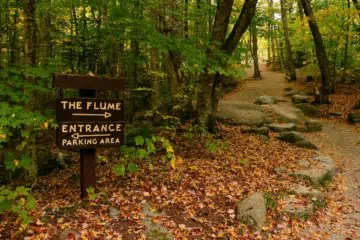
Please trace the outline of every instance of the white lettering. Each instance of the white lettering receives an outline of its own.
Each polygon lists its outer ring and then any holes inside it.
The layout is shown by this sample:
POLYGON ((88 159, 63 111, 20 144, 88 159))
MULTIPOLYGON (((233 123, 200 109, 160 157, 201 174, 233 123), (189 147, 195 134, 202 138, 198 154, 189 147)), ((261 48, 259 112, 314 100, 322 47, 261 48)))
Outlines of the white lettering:
POLYGON ((86 109, 89 110, 89 109, 92 105, 94 103, 90 102, 87 102, 87 104, 86 109))
POLYGON ((116 103, 116 110, 121 110, 121 103, 116 103))
POLYGON ((61 101, 62 106, 63 104, 63 108, 65 111, 66 107, 66 104, 69 102, 67 101, 61 101))
POLYGON ((67 124, 63 124, 62 127, 62 133, 67 133, 68 132, 68 128, 67 130, 68 126, 67 124))

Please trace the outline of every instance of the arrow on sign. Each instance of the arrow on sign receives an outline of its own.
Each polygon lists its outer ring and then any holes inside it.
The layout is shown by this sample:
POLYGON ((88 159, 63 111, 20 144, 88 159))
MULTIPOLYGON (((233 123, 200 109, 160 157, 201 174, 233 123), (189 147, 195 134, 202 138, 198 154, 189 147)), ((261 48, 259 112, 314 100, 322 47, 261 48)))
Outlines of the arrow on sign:
POLYGON ((81 135, 78 133, 74 133, 76 134, 72 134, 71 137, 75 139, 83 138, 88 137, 111 137, 111 134, 102 134, 86 135, 81 135))
POLYGON ((102 114, 95 114, 79 113, 74 113, 71 115, 76 116, 100 116, 105 118, 106 119, 112 116, 110 113, 106 112, 102 114))

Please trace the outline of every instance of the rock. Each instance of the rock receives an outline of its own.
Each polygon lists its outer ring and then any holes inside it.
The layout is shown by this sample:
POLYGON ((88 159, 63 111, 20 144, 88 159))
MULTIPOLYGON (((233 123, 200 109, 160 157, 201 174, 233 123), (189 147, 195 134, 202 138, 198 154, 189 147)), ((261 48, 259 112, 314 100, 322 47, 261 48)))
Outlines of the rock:
POLYGON ((305 116, 303 112, 300 109, 294 108, 291 106, 283 106, 271 105, 270 111, 271 109, 277 117, 277 118, 279 122, 288 123, 298 123, 302 122, 305 118, 305 116))
POLYGON ((296 107, 297 108, 301 110, 306 116, 313 117, 321 117, 322 115, 322 114, 319 108, 315 106, 308 103, 300 103, 295 105, 296 107))
POLYGON ((145 216, 150 217, 155 217, 163 215, 163 214, 156 211, 156 210, 150 203, 146 202, 143 205, 143 212, 145 216))
POLYGON ((315 169, 301 170, 294 173, 295 176, 303 178, 309 180, 314 184, 317 185, 322 183, 325 178, 327 178, 329 171, 323 168, 316 169, 314 168, 315 169))
POLYGON ((329 112, 329 115, 334 116, 342 116, 342 113, 340 112, 329 112))
POLYGON ((119 209, 113 207, 109 207, 109 216, 114 219, 118 219, 120 215, 120 210, 117 210, 119 209))
POLYGON ((321 163, 321 167, 328 171, 328 174, 333 175, 335 175, 334 174, 336 170, 336 166, 334 162, 330 157, 326 156, 318 156, 313 159, 318 162, 321 163))
POLYGON ((76 240, 80 239, 81 235, 82 234, 78 231, 73 229, 69 229, 59 234, 58 239, 59 240, 67 240, 69 239, 76 240))
POLYGON ((276 123, 267 125, 269 129, 275 132, 279 132, 292 131, 296 129, 296 125, 293 123, 292 123, 274 124, 276 123))
POLYGON ((283 89, 285 90, 283 91, 288 92, 293 91, 293 88, 291 87, 287 87, 283 89))
POLYGON ((319 149, 316 145, 309 141, 309 140, 306 139, 301 141, 295 142, 295 145, 299 147, 308 149, 319 150, 319 149))
POLYGON ((288 132, 281 132, 277 137, 279 140, 291 143, 295 143, 301 141, 306 140, 300 133, 292 131, 288 132))
POLYGON ((170 233, 168 229, 161 225, 156 223, 153 223, 151 219, 147 218, 144 220, 145 230, 145 234, 148 240, 173 240, 174 238, 174 236, 170 233))
POLYGON ((313 120, 309 120, 305 122, 305 125, 307 132, 315 132, 322 131, 323 126, 321 122, 313 120))
POLYGON ((269 137, 265 135, 260 135, 257 137, 259 137, 261 141, 266 142, 269 140, 269 137))
POLYGON ((259 126, 263 125, 268 121, 267 114, 265 114, 260 106, 255 104, 240 104, 226 103, 224 100, 219 106, 219 111, 217 115, 220 121, 224 121, 224 122, 236 125, 259 126))
POLYGON ((257 98, 255 102, 255 104, 261 105, 272 104, 276 104, 277 102, 277 98, 273 96, 261 96, 257 98))
POLYGON ((354 113, 349 113, 348 117, 348 121, 351 123, 356 124, 356 123, 360 123, 360 112, 352 112, 354 113))
POLYGON ((316 198, 319 199, 323 198, 323 196, 322 192, 316 189, 302 185, 298 184, 300 185, 291 186, 289 189, 289 193, 301 196, 308 196, 312 198, 316 198))
POLYGON ((260 230, 265 223, 266 217, 266 205, 264 197, 262 193, 258 192, 246 198, 237 204, 237 219, 245 223, 250 226, 254 226, 257 230, 260 230))
POLYGON ((301 159, 301 160, 298 161, 298 165, 301 167, 302 167, 306 168, 310 166, 310 162, 306 160, 301 159))
POLYGON ((304 91, 292 90, 293 91, 289 91, 284 94, 286 96, 292 96, 296 95, 307 96, 309 95, 305 92, 304 91))
POLYGON ((318 150, 318 147, 314 144, 312 143, 299 133, 297 132, 292 131, 290 132, 284 132, 280 133, 277 137, 279 140, 291 143, 299 147, 310 149, 318 150))
POLYGON ((354 105, 353 109, 355 110, 359 110, 360 108, 360 101, 359 99, 355 105, 354 105))
POLYGON ((302 218, 305 217, 309 216, 312 213, 313 209, 313 204, 303 205, 301 199, 296 198, 296 197, 291 196, 284 199, 284 210, 283 208, 284 213, 292 217, 302 218))
POLYGON ((268 127, 261 127, 259 128, 252 128, 242 129, 241 132, 245 133, 254 134, 268 136, 270 131, 268 127))
POLYGON ((311 101, 311 97, 309 96, 297 95, 293 95, 292 100, 294 104, 305 103, 309 103, 311 101))
POLYGON ((284 167, 276 167, 275 169, 274 167, 274 172, 279 175, 282 175, 288 172, 288 170, 284 167))

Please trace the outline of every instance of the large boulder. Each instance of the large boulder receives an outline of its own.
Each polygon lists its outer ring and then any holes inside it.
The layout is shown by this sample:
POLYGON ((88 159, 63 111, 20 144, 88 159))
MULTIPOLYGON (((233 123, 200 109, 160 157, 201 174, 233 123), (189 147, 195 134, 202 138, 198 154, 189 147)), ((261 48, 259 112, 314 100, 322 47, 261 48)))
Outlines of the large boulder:
POLYGON ((277 98, 273 96, 261 96, 256 99, 255 104, 261 105, 276 104, 277 102, 277 98))
POLYGON ((349 113, 348 117, 348 121, 351 123, 357 124, 355 123, 360 123, 360 112, 351 112, 353 113, 349 113))
POLYGON ((309 120, 305 122, 305 125, 307 132, 315 132, 322 131, 323 126, 321 122, 313 120, 309 120))
POLYGON ((308 95, 305 91, 293 90, 289 90, 291 91, 286 91, 284 95, 287 96, 292 96, 297 95, 308 96, 308 95))
POLYGON ((299 133, 294 131, 289 131, 291 132, 284 132, 280 133, 277 137, 279 140, 291 143, 294 143, 305 140, 305 137, 299 133))
POLYGON ((237 204, 237 219, 241 221, 250 226, 254 226, 257 230, 259 230, 264 226, 266 218, 266 204, 265 199, 262 193, 258 192, 246 198, 237 204))
POLYGON ((152 220, 148 218, 144 220, 145 230, 145 234, 147 239, 152 240, 173 240, 174 238, 174 237, 170 231, 168 229, 161 225, 152 221, 152 220))
POLYGON ((301 178, 306 179, 313 183, 313 184, 318 185, 328 178, 332 176, 327 174, 329 174, 329 173, 326 169, 320 168, 315 168, 311 169, 301 170, 294 172, 294 175, 301 178))
POLYGON ((246 133, 260 135, 268 136, 270 131, 268 127, 261 127, 259 128, 250 128, 242 129, 241 132, 246 133))
POLYGON ((301 196, 308 196, 312 198, 314 198, 321 199, 323 196, 322 192, 319 190, 315 189, 311 187, 305 186, 301 184, 296 184, 298 185, 292 185, 289 189, 288 191, 289 193, 301 196))
POLYGON ((311 169, 297 171, 293 174, 296 176, 310 180, 313 183, 317 185, 322 183, 323 181, 331 179, 333 175, 334 175, 336 170, 336 166, 334 162, 330 157, 326 156, 318 156, 313 158, 313 160, 317 162, 317 166, 311 169))
POLYGON ((313 204, 303 204, 303 203, 302 199, 297 198, 293 196, 290 196, 284 199, 284 210, 283 208, 284 213, 292 217, 303 218, 305 218, 309 216, 313 211, 313 204))
POLYGON ((315 150, 319 150, 319 148, 313 143, 306 139, 301 141, 295 142, 295 145, 298 147, 309 149, 315 150))
POLYGON ((334 174, 336 170, 336 166, 332 158, 331 158, 327 156, 318 156, 313 159, 313 160, 317 161, 320 165, 320 167, 326 170, 331 176, 334 175, 334 174))
POLYGON ((318 150, 318 147, 314 144, 308 140, 302 135, 300 133, 293 131, 289 131, 291 132, 284 132, 280 133, 277 137, 279 140, 291 143, 295 145, 296 146, 304 148, 318 150))
POLYGON ((306 116, 313 117, 321 117, 322 115, 322 114, 319 108, 311 104, 307 103, 300 103, 295 105, 296 107, 297 108, 301 110, 306 116))
POLYGON ((311 101, 311 97, 309 96, 298 95, 294 95, 292 98, 292 100, 294 104, 305 103, 309 103, 311 101))
POLYGON ((277 119, 279 122, 288 123, 299 123, 305 120, 305 116, 304 114, 300 109, 294 108, 291 106, 282 106, 272 105, 271 108, 270 108, 277 117, 277 119))
POLYGON ((289 123, 275 124, 276 123, 267 125, 269 129, 275 132, 281 132, 292 131, 296 130, 296 124, 293 123, 289 123))
POLYGON ((271 122, 266 113, 262 109, 262 107, 255 104, 241 104, 223 101, 219 105, 219 110, 217 114, 219 120, 236 125, 259 126, 260 126, 266 123, 271 122))

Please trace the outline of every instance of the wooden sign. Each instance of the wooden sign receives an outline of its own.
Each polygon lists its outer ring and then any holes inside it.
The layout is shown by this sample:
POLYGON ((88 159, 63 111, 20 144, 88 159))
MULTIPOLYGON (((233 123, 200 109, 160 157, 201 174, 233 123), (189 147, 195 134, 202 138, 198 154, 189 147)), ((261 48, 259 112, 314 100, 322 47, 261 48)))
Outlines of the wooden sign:
POLYGON ((75 89, 79 89, 80 98, 63 98, 57 99, 57 119, 59 123, 56 140, 58 147, 65 149, 80 149, 81 197, 87 196, 87 190, 90 187, 96 187, 96 148, 109 147, 118 147, 124 143, 124 112, 122 102, 118 100, 96 99, 96 89, 124 90, 124 81, 119 79, 111 79, 100 77, 59 74, 55 74, 53 80, 53 86, 61 89, 66 88, 75 89))
POLYGON ((121 101, 117 100, 100 99, 80 98, 66 98, 62 99, 56 99, 56 117, 57 121, 95 121, 124 121, 124 116, 123 105, 121 101))
POLYGON ((65 149, 82 149, 95 148, 116 147, 122 145, 124 140, 124 123, 122 122, 61 122, 57 130, 57 144, 60 148, 65 149))

